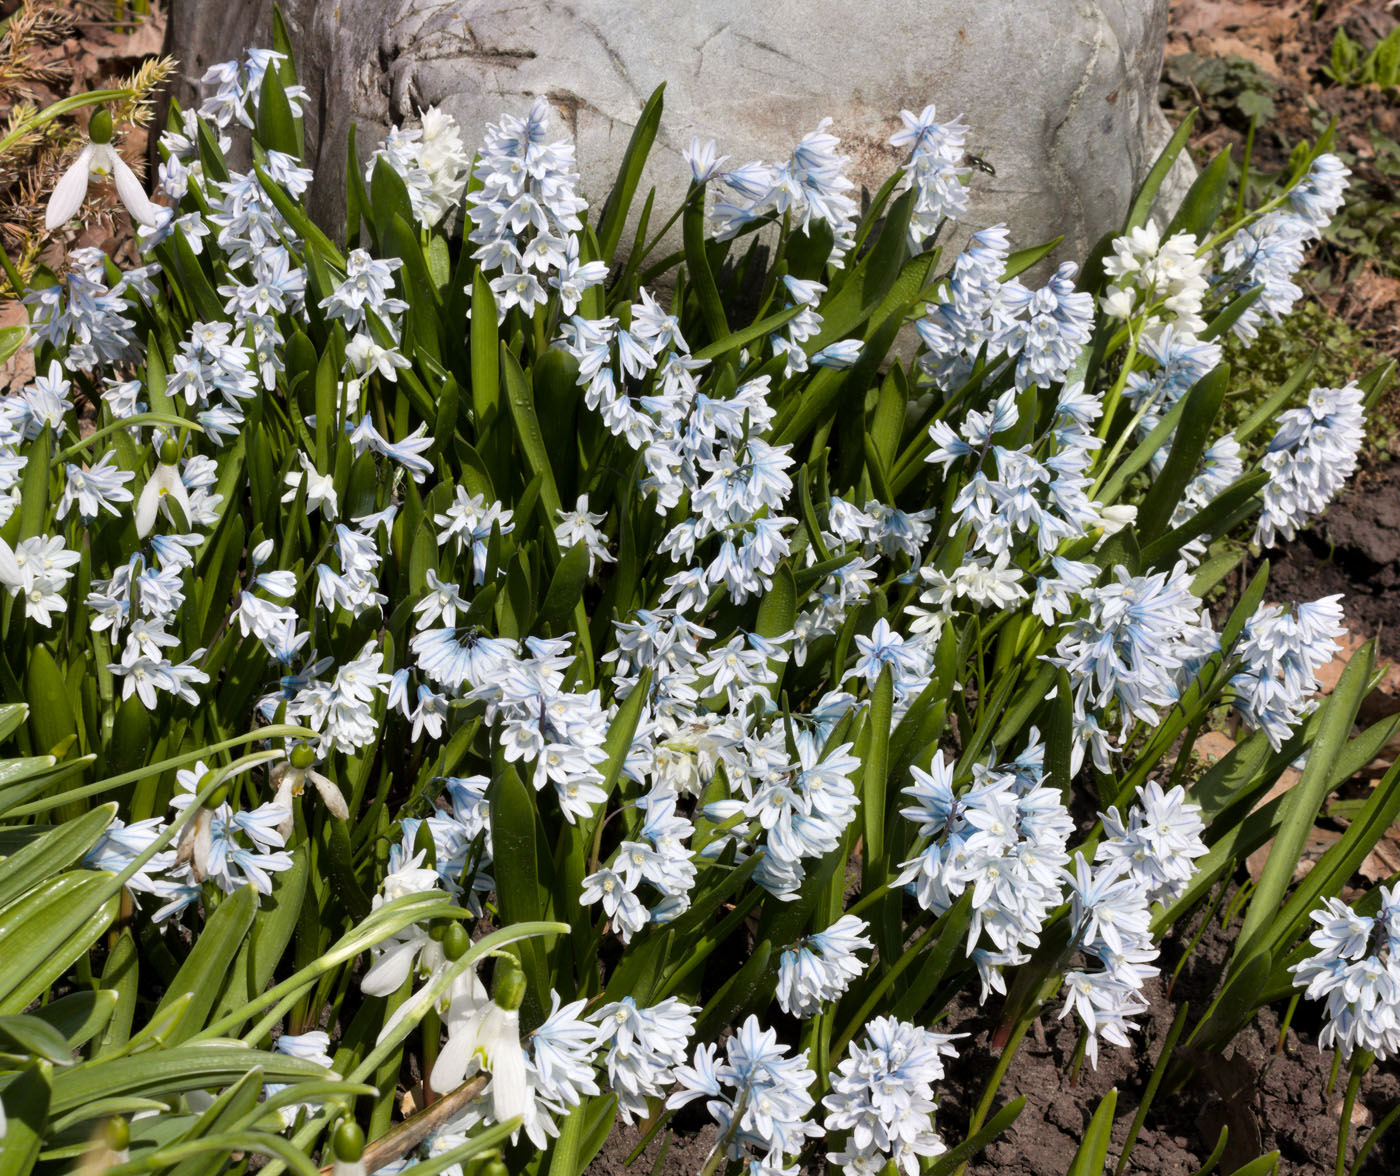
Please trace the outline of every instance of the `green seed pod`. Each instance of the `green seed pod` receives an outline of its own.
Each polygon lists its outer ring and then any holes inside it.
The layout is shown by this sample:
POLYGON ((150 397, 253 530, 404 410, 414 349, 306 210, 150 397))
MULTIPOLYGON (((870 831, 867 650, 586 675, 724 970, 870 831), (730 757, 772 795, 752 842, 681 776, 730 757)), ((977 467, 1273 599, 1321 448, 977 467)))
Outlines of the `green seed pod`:
POLYGON ((310 768, 315 762, 315 752, 309 745, 299 744, 290 752, 289 761, 293 768, 299 771, 304 771, 310 768))
POLYGON ((105 144, 110 143, 113 137, 113 125, 111 115, 105 107, 99 107, 90 120, 88 130, 88 136, 91 142, 98 144, 105 144))
POLYGON ((177 443, 172 439, 167 438, 161 445, 158 454, 159 462, 164 465, 174 465, 178 461, 179 451, 177 443))

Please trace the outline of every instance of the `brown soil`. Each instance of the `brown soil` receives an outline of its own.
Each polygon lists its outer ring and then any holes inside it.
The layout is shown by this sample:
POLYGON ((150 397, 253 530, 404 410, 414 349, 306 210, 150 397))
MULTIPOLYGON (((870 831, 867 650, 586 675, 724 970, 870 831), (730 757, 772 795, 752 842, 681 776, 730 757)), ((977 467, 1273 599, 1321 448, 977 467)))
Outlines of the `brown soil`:
MULTIPOLYGON (((1326 1091, 1332 1055, 1318 1052, 1315 1043, 1320 1024, 1301 1005, 1278 1053, 1279 1018, 1267 1007, 1221 1056, 1202 1056, 1189 1083, 1176 1092, 1158 1091, 1124 1171, 1153 1176, 1188 1176, 1202 1167, 1226 1126, 1230 1137, 1216 1171, 1231 1173, 1259 1155, 1278 1150, 1281 1174, 1306 1176, 1334 1171, 1342 1090, 1326 1091)), ((971 1176, 1040 1176, 1067 1171, 1092 1114, 1111 1087, 1119 1091, 1109 1161, 1115 1165, 1165 1037, 1182 1002, 1189 1002, 1193 1019, 1207 1008, 1234 940, 1216 919, 1204 934, 1168 998, 1164 987, 1198 924, 1163 944, 1161 975, 1148 986, 1149 1011, 1140 1018, 1142 1047, 1130 1051, 1102 1044, 1097 1071, 1084 1064, 1075 1081, 1071 1069, 1078 1033, 1051 1008, 1021 1047, 996 1105, 1024 1094, 1028 1102, 1017 1124, 968 1168, 971 1176)), ((953 1137, 981 1092, 987 1054, 987 1024, 980 1024, 965 1063, 954 1070, 940 1100, 940 1123, 953 1137)), ((1392 1063, 1374 1068, 1363 1083, 1348 1152, 1353 1157, 1368 1127, 1400 1101, 1400 1069, 1392 1063)), ((1392 1173, 1400 1163, 1400 1150, 1384 1136, 1366 1163, 1369 1173, 1392 1173)))
POLYGON ((1390 461, 1364 473, 1327 511, 1321 520, 1300 534, 1295 541, 1266 553, 1271 560, 1270 595, 1275 599, 1304 601, 1342 592, 1349 626, 1367 637, 1377 638, 1379 656, 1391 660, 1400 660, 1400 466, 1390 461))

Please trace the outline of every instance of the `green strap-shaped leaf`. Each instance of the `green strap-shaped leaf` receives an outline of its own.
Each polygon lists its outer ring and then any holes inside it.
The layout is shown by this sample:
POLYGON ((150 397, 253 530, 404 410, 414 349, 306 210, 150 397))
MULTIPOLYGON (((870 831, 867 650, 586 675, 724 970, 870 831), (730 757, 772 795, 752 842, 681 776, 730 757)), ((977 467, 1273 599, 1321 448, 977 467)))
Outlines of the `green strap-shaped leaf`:
POLYGON ((0 861, 0 910, 30 890, 73 864, 91 848, 110 824, 117 811, 115 802, 97 807, 61 824, 0 861))
POLYGON ((110 876, 105 873, 77 871, 61 876, 34 890, 0 914, 0 1013, 19 1012, 67 971, 76 959, 86 953, 116 917, 119 901, 115 893, 104 899, 110 876))
POLYGON ((696 296, 712 347, 724 344, 725 351, 737 348, 741 344, 731 344, 729 327, 723 303, 710 264, 706 239, 703 188, 692 182, 682 218, 684 250, 690 288, 696 296))
POLYGON ((1139 507, 1136 523, 1137 536, 1141 545, 1150 543, 1165 531, 1187 485, 1198 472, 1201 457, 1212 438, 1212 429, 1229 384, 1230 366, 1222 364, 1209 372, 1194 384, 1185 397, 1186 402, 1168 458, 1139 507))
MULTIPOLYGON (((550 460, 536 412, 532 387, 514 354, 502 343, 499 351, 507 397, 519 440, 531 473, 541 476, 540 499, 551 522, 556 519, 561 509, 561 503, 550 460)), ((551 550, 558 552, 552 526, 544 528, 551 550)))
POLYGON ((1174 164, 1185 148, 1195 121, 1195 110, 1188 113, 1150 169, 1133 201, 1125 220, 1122 232, 1126 234, 1132 229, 1145 225, 1160 189, 1174 164))
POLYGON ((1234 974, 1269 942, 1269 929, 1278 916, 1307 837, 1326 796, 1331 767, 1346 744, 1361 703, 1369 691, 1375 660, 1374 642, 1368 642, 1348 663, 1336 688, 1322 704, 1318 732, 1299 782, 1285 794, 1281 825, 1247 909, 1230 963, 1230 974, 1234 974))
POLYGON ((580 602, 588 577, 590 555, 586 544, 580 543, 568 548, 556 568, 539 613, 538 621, 548 626, 550 632, 557 635, 565 631, 576 605, 580 602))
POLYGON ((1231 159, 1230 147, 1218 153, 1194 181, 1162 236, 1164 240, 1178 233, 1190 233, 1202 241, 1217 219, 1228 195, 1231 159))
POLYGON ((476 421, 476 437, 479 442, 495 420, 498 412, 500 374, 497 311, 494 293, 484 273, 478 268, 474 273, 472 285, 472 310, 470 324, 470 362, 472 403, 476 421))
POLYGON ((5 1133, 0 1138, 0 1176, 30 1176, 35 1169, 41 1147, 44 1141, 51 1108, 52 1066, 48 1061, 36 1060, 25 1067, 15 1079, 7 1085, 0 1097, 3 1101, 6 1123, 5 1133))
POLYGON ((967 928, 971 918, 972 889, 966 889, 952 908, 939 918, 942 924, 936 938, 920 959, 918 972, 910 982, 909 987, 893 1006, 893 1015, 902 1020, 914 1021, 939 984, 943 982, 954 962, 965 957, 967 928))
POLYGON ((0 363, 4 362, 16 353, 23 345, 28 336, 28 328, 24 326, 11 326, 0 329, 0 363))
POLYGON ((899 365, 895 364, 881 384, 875 409, 869 430, 869 437, 885 471, 890 471, 898 454, 908 403, 908 388, 899 365))
POLYGON ((70 1048, 64 1036, 55 1028, 36 1016, 28 1015, 0 1015, 0 1041, 3 1045, 4 1051, 13 1054, 28 1054, 60 1065, 67 1064, 72 1060, 70 1048))
POLYGON ((303 153, 301 130, 297 125, 281 78, 275 69, 270 68, 264 71, 256 116, 256 140, 265 148, 282 152, 300 161, 303 153))
POLYGON ((1067 1172, 1067 1176, 1102 1176, 1106 1162, 1112 1129, 1117 1093, 1116 1088, 1111 1088, 1101 1100, 1067 1172))
POLYGON ((661 83, 650 96, 633 131, 613 185, 598 221, 597 236, 601 259, 611 264, 619 242, 648 156, 655 138, 662 113, 665 83, 661 83))
POLYGON ((867 727, 869 742, 863 762, 861 781, 862 828, 865 841, 865 855, 862 874, 862 891, 869 894, 887 879, 887 868, 884 845, 886 818, 886 789, 893 704, 892 668, 885 666, 872 693, 867 727))
POLYGON ((129 1039, 138 994, 139 962, 132 934, 129 930, 124 930, 113 945, 103 970, 101 983, 104 991, 115 991, 117 1000, 111 1017, 93 1053, 95 1058, 121 1051, 129 1039))
POLYGON ((1259 472, 1246 475, 1224 491, 1203 508, 1177 527, 1168 531, 1141 551, 1141 561, 1145 567, 1156 568, 1175 561, 1185 543, 1201 535, 1212 537, 1229 532, 1233 527, 1254 514, 1257 508, 1255 500, 1269 480, 1268 473, 1259 472))
POLYGON ((874 312, 894 286, 904 268, 908 256, 907 231, 915 195, 912 190, 895 199, 872 249, 852 267, 837 289, 831 290, 818 308, 823 318, 822 329, 810 345, 811 354, 846 336, 874 312))
MULTIPOLYGON (((510 868, 498 870, 497 886, 503 926, 538 921, 544 917, 545 904, 542 899, 537 832, 538 815, 535 794, 521 779, 513 765, 508 765, 503 772, 498 773, 489 790, 492 843, 496 860, 510 864, 510 868)), ((532 1027, 543 1019, 549 991, 549 973, 544 947, 534 940, 524 940, 517 947, 528 986, 522 1010, 522 1021, 532 1027)))
MULTIPOLYGON (((81 990, 58 998, 35 1010, 29 1018, 40 1020, 53 1028, 62 1037, 68 1050, 76 1049, 101 1032, 109 1023, 119 1004, 119 994, 111 990, 81 990)), ((61 1058, 65 1064, 73 1060, 68 1052, 61 1058)))
POLYGON ((168 1049, 92 1061, 55 1074, 52 1111, 55 1115, 77 1110, 103 1098, 121 1095, 149 1096, 222 1086, 238 1080, 256 1065, 263 1068, 265 1081, 291 1083, 303 1078, 323 1080, 327 1072, 315 1063, 271 1052, 211 1043, 188 1043, 168 1049))
POLYGON ((29 720, 31 735, 36 749, 61 758, 74 748, 74 742, 78 738, 79 726, 64 677, 48 648, 36 642, 30 652, 26 684, 30 709, 29 720))
POLYGON ((257 910, 257 892, 250 883, 236 890, 222 901, 209 918, 156 1010, 157 1014, 169 1008, 177 997, 188 993, 191 999, 185 1016, 167 1040, 174 1045, 192 1036, 203 1028, 224 987, 227 974, 241 948, 257 910))
POLYGON ((370 182, 371 212, 381 242, 391 242, 391 227, 393 218, 396 214, 407 224, 415 224, 411 200, 405 183, 392 166, 382 155, 375 160, 370 182))
POLYGON ((927 1170, 928 1176, 945 1176, 959 1169, 1008 1129, 1016 1120, 1024 1109, 1026 1102, 1025 1096, 1018 1096, 995 1114, 977 1131, 965 1140, 939 1156, 927 1170))
POLYGON ((20 539, 37 536, 46 529, 50 499, 50 469, 52 462, 52 431, 44 427, 31 446, 20 485, 21 495, 18 517, 20 539))

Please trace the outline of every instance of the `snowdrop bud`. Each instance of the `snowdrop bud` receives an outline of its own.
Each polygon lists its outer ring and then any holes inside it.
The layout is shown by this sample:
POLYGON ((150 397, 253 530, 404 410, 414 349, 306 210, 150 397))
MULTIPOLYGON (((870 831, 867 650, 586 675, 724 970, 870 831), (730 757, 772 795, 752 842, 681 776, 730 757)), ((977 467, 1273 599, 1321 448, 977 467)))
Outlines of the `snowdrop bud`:
POLYGON ((501 957, 498 961, 497 965, 493 997, 495 1004, 502 1009, 509 1011, 518 1010, 522 1003, 526 990, 526 981, 522 970, 512 957, 501 957))
POLYGON ((364 1176, 366 1169, 363 1159, 365 1140, 363 1130, 353 1120, 345 1119, 338 1126, 334 1135, 332 1147, 334 1158, 332 1169, 333 1176, 364 1176))

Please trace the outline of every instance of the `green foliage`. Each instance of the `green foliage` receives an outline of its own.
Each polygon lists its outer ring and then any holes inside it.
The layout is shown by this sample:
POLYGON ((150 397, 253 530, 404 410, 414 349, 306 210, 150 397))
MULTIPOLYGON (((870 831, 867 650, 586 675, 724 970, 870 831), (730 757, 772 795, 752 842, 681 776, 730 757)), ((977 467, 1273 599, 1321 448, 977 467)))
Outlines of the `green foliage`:
POLYGON ((1339 85, 1351 88, 1369 86, 1388 89, 1400 86, 1400 27, 1393 29, 1367 51, 1349 36, 1344 27, 1338 27, 1334 36, 1328 61, 1322 67, 1324 73, 1339 85))
POLYGON ((1274 99, 1279 84, 1254 63, 1238 55, 1216 56, 1186 52, 1168 57, 1163 66, 1163 84, 1174 89, 1188 99, 1186 105, 1198 105, 1210 108, 1224 121, 1244 131, 1253 119, 1266 123, 1278 114, 1274 99))

